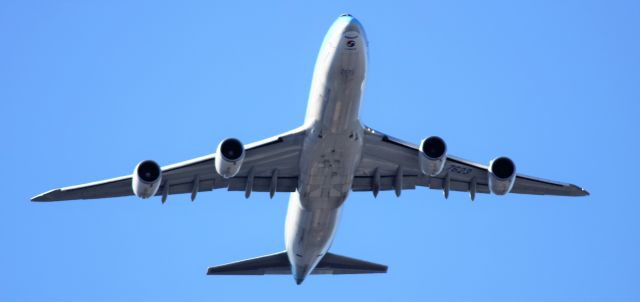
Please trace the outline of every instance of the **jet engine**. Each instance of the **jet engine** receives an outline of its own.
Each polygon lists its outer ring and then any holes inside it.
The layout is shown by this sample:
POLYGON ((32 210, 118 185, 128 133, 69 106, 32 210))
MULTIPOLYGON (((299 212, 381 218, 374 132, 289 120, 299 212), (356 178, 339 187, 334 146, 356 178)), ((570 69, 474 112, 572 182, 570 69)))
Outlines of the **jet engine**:
POLYGON ((132 188, 135 195, 140 198, 145 199, 154 196, 157 192, 161 183, 162 175, 162 171, 159 165, 154 161, 150 160, 146 160, 139 163, 134 169, 132 177, 132 188))
POLYGON ((439 174, 443 170, 446 159, 447 150, 446 149, 446 145, 443 139, 437 136, 431 136, 431 137, 424 139, 421 143, 419 147, 420 152, 419 159, 419 164, 422 172, 427 175, 431 176, 435 176, 439 174))
POLYGON ((512 160, 506 157, 498 157, 491 161, 489 165, 489 173, 488 177, 489 183, 489 188, 491 192, 497 195, 504 195, 510 192, 515 182, 516 176, 516 170, 515 165, 512 160))
POLYGON ((222 141, 218 146, 215 159, 215 169, 218 174, 225 178, 231 178, 235 176, 241 168, 245 155, 243 144, 237 139, 233 138, 229 138, 222 141))

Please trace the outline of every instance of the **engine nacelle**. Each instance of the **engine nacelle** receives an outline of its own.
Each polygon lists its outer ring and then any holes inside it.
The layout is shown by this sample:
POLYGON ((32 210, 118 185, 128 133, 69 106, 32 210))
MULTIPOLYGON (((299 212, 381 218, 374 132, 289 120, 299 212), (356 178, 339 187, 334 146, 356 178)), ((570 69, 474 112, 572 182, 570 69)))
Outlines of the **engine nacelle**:
POLYGON ((155 161, 149 160, 145 160, 136 165, 132 177, 132 188, 135 195, 140 198, 145 199, 154 196, 157 192, 161 183, 162 177, 162 171, 159 165, 155 161))
POLYGON ((491 192, 497 195, 504 195, 510 192, 515 182, 516 176, 516 169, 515 165, 512 160, 506 157, 498 157, 490 162, 488 171, 489 188, 491 192))
POLYGON ((419 159, 419 163, 422 173, 431 176, 435 176, 441 173, 444 167, 446 160, 446 153, 447 155, 446 145, 443 139, 437 136, 431 136, 431 137, 424 139, 421 143, 419 147, 420 152, 419 159))
POLYGON ((243 144, 237 139, 233 138, 229 138, 222 141, 218 146, 215 159, 215 169, 218 174, 225 178, 231 178, 235 176, 241 168, 245 155, 243 144))

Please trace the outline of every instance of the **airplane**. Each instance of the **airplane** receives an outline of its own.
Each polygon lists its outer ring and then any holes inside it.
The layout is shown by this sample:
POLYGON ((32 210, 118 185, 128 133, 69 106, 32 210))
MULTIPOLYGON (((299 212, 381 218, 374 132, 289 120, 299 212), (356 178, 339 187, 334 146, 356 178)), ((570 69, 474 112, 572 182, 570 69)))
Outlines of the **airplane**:
POLYGON ((388 268, 384 265, 338 255, 328 252, 335 236, 342 207, 350 192, 371 192, 376 198, 380 191, 394 191, 398 198, 403 191, 423 187, 442 191, 447 199, 450 191, 468 192, 472 201, 479 192, 503 195, 510 193, 542 195, 581 196, 590 195, 586 190, 576 185, 536 178, 517 173, 515 163, 507 157, 496 157, 487 166, 450 155, 444 140, 436 135, 425 138, 417 145, 399 139, 364 125, 360 122, 359 113, 367 71, 368 43, 364 29, 360 22, 350 14, 342 14, 334 22, 325 36, 315 65, 304 125, 285 133, 260 141, 245 145, 235 138, 224 139, 218 145, 215 153, 190 160, 161 167, 155 161, 145 160, 136 165, 131 175, 51 190, 30 199, 37 202, 104 198, 134 195, 143 199, 159 195, 163 204, 169 195, 190 193, 192 202, 199 192, 225 188, 229 191, 242 191, 247 199, 254 192, 268 192, 271 198, 278 192, 289 192, 290 196, 285 225, 285 250, 278 253, 212 267, 207 270, 207 275, 242 275, 291 274, 297 284, 301 284, 309 274, 349 274, 386 273, 388 268))

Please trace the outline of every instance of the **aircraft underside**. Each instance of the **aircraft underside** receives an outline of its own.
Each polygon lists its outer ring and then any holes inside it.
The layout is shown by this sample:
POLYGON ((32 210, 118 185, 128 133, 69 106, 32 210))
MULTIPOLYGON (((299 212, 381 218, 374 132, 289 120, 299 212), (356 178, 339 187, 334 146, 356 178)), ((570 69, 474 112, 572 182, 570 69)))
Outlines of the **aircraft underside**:
POLYGON ((363 125, 360 121, 359 114, 367 70, 368 43, 362 25, 349 14, 340 16, 330 28, 322 44, 315 67, 304 125, 282 134, 257 142, 245 145, 235 138, 224 139, 213 154, 162 167, 150 160, 139 162, 132 174, 106 180, 52 190, 34 197, 31 201, 52 201, 103 198, 134 195, 144 199, 159 196, 163 203, 173 194, 190 194, 193 201, 199 193, 219 189, 243 192, 247 199, 255 192, 268 192, 271 198, 278 192, 291 193, 285 227, 285 251, 277 253, 209 268, 208 275, 243 275, 292 274, 298 285, 310 274, 343 274, 386 273, 387 266, 334 254, 328 252, 336 232, 342 207, 350 192, 371 192, 375 198, 380 191, 394 191, 398 197, 403 191, 423 187, 442 191, 447 199, 451 191, 467 192, 472 200, 479 194, 505 195, 509 193, 570 196, 586 196, 589 192, 575 185, 517 174, 514 162, 506 157, 497 157, 487 166, 450 155, 443 139, 436 136, 427 137, 417 146, 363 125))

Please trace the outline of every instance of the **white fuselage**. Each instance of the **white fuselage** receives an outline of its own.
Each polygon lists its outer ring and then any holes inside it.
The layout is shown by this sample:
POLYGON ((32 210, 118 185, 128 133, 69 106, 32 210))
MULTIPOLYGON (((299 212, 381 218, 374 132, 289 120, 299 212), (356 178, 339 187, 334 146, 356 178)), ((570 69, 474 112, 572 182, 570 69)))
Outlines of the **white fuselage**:
POLYGON ((363 128, 359 119, 359 110, 364 87, 367 67, 367 42, 364 30, 356 19, 348 15, 343 15, 334 22, 324 40, 315 66, 305 122, 307 133, 301 154, 298 191, 291 194, 285 226, 285 244, 295 280, 299 283, 312 271, 328 250, 334 238, 342 206, 351 189, 355 170, 360 160, 363 142, 363 128))

